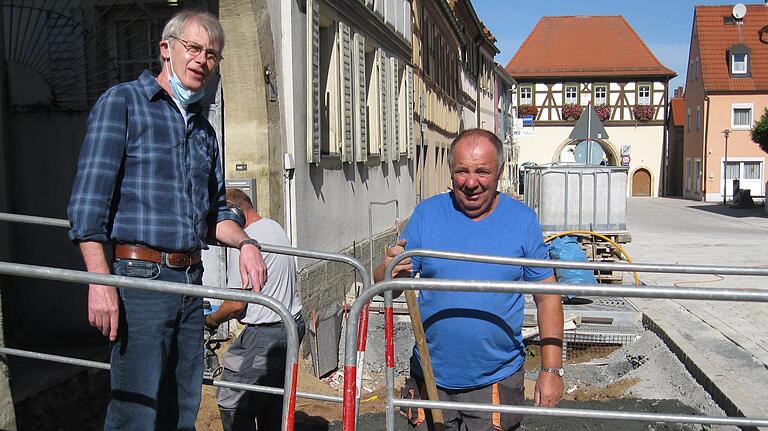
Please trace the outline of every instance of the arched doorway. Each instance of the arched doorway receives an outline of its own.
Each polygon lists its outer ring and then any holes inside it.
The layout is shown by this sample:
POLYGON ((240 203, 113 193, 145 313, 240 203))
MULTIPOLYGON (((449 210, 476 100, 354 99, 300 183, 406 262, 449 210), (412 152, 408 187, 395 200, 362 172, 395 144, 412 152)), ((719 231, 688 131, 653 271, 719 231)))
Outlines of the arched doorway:
MULTIPOLYGON (((582 140, 574 140, 568 139, 558 146, 554 152, 552 158, 553 163, 573 162, 573 152, 575 148, 582 140)), ((596 139, 594 141, 598 143, 604 152, 607 159, 607 164, 610 166, 617 166, 619 160, 617 151, 614 149, 612 144, 608 141, 596 139)))
POLYGON ((647 169, 641 168, 635 171, 632 176, 632 196, 651 196, 651 177, 650 173, 647 169))

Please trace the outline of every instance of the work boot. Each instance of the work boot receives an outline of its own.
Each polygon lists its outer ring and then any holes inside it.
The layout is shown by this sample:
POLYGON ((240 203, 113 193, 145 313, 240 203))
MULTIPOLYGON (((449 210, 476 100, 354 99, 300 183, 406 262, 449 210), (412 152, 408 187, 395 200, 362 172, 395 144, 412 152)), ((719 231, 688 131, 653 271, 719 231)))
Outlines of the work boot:
POLYGON ((249 417, 233 409, 224 409, 219 407, 220 414, 223 431, 257 431, 255 423, 255 418, 249 417))

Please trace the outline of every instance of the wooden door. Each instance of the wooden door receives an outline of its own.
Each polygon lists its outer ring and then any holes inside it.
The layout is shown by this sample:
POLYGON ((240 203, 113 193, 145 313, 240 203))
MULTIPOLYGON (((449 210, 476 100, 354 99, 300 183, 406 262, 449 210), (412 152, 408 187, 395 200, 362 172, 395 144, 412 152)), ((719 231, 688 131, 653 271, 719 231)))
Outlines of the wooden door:
POLYGON ((651 196, 651 177, 649 172, 645 169, 639 169, 633 174, 632 181, 632 196, 651 196))

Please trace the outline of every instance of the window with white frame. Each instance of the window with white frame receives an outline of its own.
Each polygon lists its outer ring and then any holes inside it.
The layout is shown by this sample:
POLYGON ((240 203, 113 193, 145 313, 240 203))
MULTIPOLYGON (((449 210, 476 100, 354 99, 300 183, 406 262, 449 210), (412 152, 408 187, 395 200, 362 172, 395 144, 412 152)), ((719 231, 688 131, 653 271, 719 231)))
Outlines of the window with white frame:
POLYGON ((743 178, 747 180, 752 179, 758 180, 762 178, 762 163, 758 161, 744 161, 743 164, 743 178))
POLYGON ((736 161, 730 161, 726 164, 725 175, 727 180, 731 180, 739 177, 740 162, 736 161))
POLYGON ((731 56, 731 74, 747 74, 747 68, 748 54, 744 53, 732 53, 731 56))
POLYGON ((752 120, 753 104, 732 104, 732 114, 731 127, 734 129, 741 129, 743 130, 752 128, 752 120))
POLYGON ((341 88, 339 63, 340 49, 337 39, 337 22, 321 14, 319 30, 320 98, 320 121, 321 125, 320 140, 321 155, 338 155, 341 151, 340 147, 342 138, 341 129, 341 107, 339 103, 341 95, 341 88))
POLYGON ((648 83, 639 83, 637 89, 638 105, 651 105, 651 85, 648 83))
POLYGON ((686 130, 689 132, 691 129, 691 109, 689 108, 687 109, 686 122, 686 130))
POLYGON ((521 86, 519 92, 519 101, 520 105, 533 105, 533 87, 529 85, 525 86, 521 86))
POLYGON ((578 84, 566 84, 564 92, 565 94, 565 104, 579 104, 578 89, 578 84))
POLYGON ((594 86, 594 106, 604 105, 608 104, 607 103, 607 85, 601 84, 594 86))
POLYGON ((367 84, 366 89, 366 117, 368 136, 368 154, 379 154, 381 151, 381 135, 380 108, 380 95, 379 60, 378 62, 379 50, 374 46, 370 48, 366 47, 365 56, 365 76, 367 84))

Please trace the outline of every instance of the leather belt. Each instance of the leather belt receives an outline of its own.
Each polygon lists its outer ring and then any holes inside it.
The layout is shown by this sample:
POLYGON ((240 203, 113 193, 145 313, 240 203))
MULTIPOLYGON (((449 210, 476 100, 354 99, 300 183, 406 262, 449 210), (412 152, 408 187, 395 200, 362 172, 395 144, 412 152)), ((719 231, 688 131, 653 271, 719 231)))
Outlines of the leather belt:
POLYGON ((122 259, 141 260, 165 265, 172 268, 181 268, 195 265, 201 261, 201 254, 200 250, 192 252, 163 252, 142 245, 122 244, 117 244, 115 247, 115 257, 122 259))

